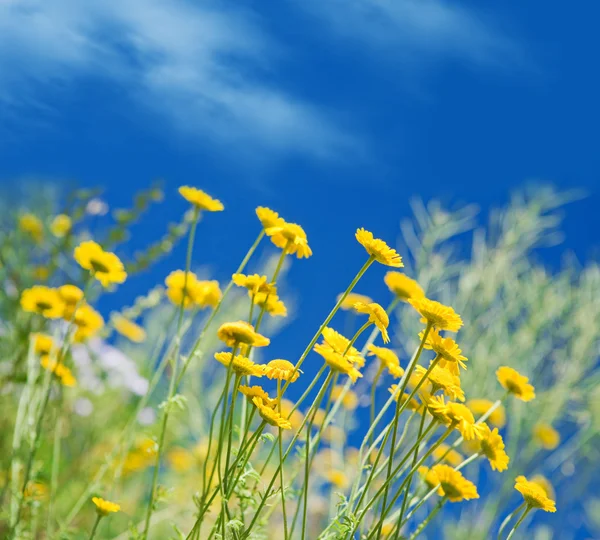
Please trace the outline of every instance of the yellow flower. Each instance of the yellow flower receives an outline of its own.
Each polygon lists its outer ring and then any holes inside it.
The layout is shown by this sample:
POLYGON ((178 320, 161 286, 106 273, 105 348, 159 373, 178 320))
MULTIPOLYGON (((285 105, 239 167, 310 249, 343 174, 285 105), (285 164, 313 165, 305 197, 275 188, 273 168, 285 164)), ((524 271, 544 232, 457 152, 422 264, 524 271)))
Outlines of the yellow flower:
POLYGON ((72 373, 70 369, 62 364, 54 360, 51 360, 49 356, 46 355, 41 357, 40 362, 41 366, 45 369, 53 373, 60 381, 64 386, 69 387, 74 387, 76 384, 76 380, 72 373))
POLYGON ((348 488, 350 484, 350 481, 347 475, 343 471, 339 470, 330 470, 326 472, 325 477, 329 482, 338 488, 344 490, 348 488))
POLYGON ((221 211, 225 208, 219 200, 213 198, 203 191, 197 188, 188 186, 181 186, 179 190, 180 195, 186 199, 190 203, 200 210, 208 211, 212 212, 221 211))
POLYGON ((49 493, 48 486, 42 482, 30 481, 27 486, 23 494, 26 499, 31 500, 37 501, 41 501, 47 498, 49 493))
MULTIPOLYGON (((364 304, 368 304, 372 302, 371 298, 367 296, 351 292, 344 298, 340 306, 341 310, 349 310, 354 309, 354 305, 359 302, 364 304)), ((339 301, 343 294, 337 296, 337 301, 339 301)))
POLYGON ((261 347, 269 345, 270 339, 256 332, 253 326, 247 322, 243 321, 238 321, 236 322, 227 322, 222 324, 218 330, 217 333, 218 338, 231 348, 237 345, 244 344, 256 347, 261 347))
POLYGON ((123 283, 127 275, 120 259, 114 254, 110 252, 104 251, 100 245, 93 241, 84 241, 75 248, 74 253, 74 258, 82 268, 90 271, 91 275, 99 281, 105 287, 113 283, 123 283))
MULTIPOLYGON (((467 402, 467 405, 476 416, 479 417, 485 414, 495 403, 486 399, 472 399, 467 402)), ((503 405, 499 405, 489 416, 487 420, 489 423, 500 428, 504 426, 506 422, 506 414, 503 405)))
POLYGON ((43 225, 40 219, 34 215, 29 213, 25 213, 19 217, 18 226, 20 230, 28 234, 34 241, 38 243, 42 241, 43 235, 43 225))
POLYGON ((334 351, 342 355, 346 358, 353 364, 357 365, 360 367, 364 366, 364 360, 357 349, 353 346, 350 346, 350 340, 330 327, 325 327, 322 334, 325 344, 334 351))
POLYGON ((422 314, 421 322, 426 323, 431 325, 439 330, 446 330, 454 332, 458 331, 463 324, 461 317, 456 313, 452 307, 444 305, 436 301, 431 300, 425 297, 420 298, 413 298, 408 301, 418 313, 422 314))
POLYGON ((286 360, 280 359, 276 359, 269 362, 264 369, 265 375, 270 379, 287 380, 285 381, 291 380, 291 382, 295 382, 298 378, 300 374, 300 370, 295 370, 295 365, 286 360))
POLYGON ((382 366, 387 368, 396 377, 401 377, 405 371, 400 366, 400 362, 398 356, 390 349, 369 344, 367 348, 369 352, 368 352, 367 356, 374 356, 380 360, 382 366))
POLYGON ((417 282, 404 274, 396 271, 388 271, 384 277, 384 281, 390 291, 394 294, 401 300, 405 302, 413 298, 423 298, 425 295, 423 290, 417 282))
POLYGON ((349 376, 352 382, 356 382, 358 378, 362 377, 362 374, 355 368, 353 363, 346 357, 332 349, 331 347, 325 344, 316 344, 313 350, 323 357, 325 361, 332 370, 338 372, 343 373, 349 376))
POLYGON ((267 406, 274 407, 276 404, 276 400, 270 398, 266 391, 262 387, 257 385, 251 386, 239 385, 239 391, 244 395, 251 401, 256 397, 260 398, 264 405, 267 406))
MULTIPOLYGON (((459 366, 466 370, 466 364, 467 358, 461 354, 461 350, 453 339, 449 337, 442 337, 436 329, 432 328, 428 334, 424 346, 425 349, 433 350, 440 358, 438 365, 449 370, 453 375, 459 375, 459 366)), ((418 338, 423 339, 424 332, 421 332, 418 338)))
POLYGON ((471 440, 475 438, 482 440, 485 432, 485 424, 476 424, 472 413, 465 405, 453 402, 449 402, 446 407, 446 415, 451 422, 456 425, 456 429, 460 432, 465 440, 471 440))
POLYGON ((499 383, 507 390, 521 400, 527 402, 535 398, 535 394, 534 387, 528 383, 529 379, 522 375, 512 368, 505 366, 501 366, 496 372, 499 383))
POLYGON ((214 280, 204 280, 198 282, 194 300, 201 308, 209 306, 215 309, 222 297, 222 293, 218 281, 214 280))
POLYGON ((232 353, 228 352, 219 352, 214 355, 215 359, 227 367, 231 366, 234 372, 238 375, 249 375, 257 377, 262 377, 264 374, 264 366, 253 362, 252 360, 242 355, 236 355, 233 359, 233 365, 232 362, 232 353))
POLYGON ((544 449, 551 450, 555 449, 559 445, 561 440, 560 435, 550 424, 542 423, 537 423, 533 429, 533 435, 536 440, 544 449))
POLYGON ((462 455, 458 452, 446 444, 441 444, 433 451, 432 456, 437 460, 442 459, 454 467, 456 467, 461 464, 464 459, 462 455))
POLYGON ((232 275, 233 283, 237 286, 246 288, 251 295, 261 292, 267 293, 268 292, 273 292, 273 285, 269 284, 267 276, 258 274, 248 275, 237 273, 232 275))
MULTIPOLYGON (((347 410, 352 410, 356 409, 359 403, 359 399, 356 393, 352 390, 348 389, 342 399, 341 403, 343 407, 347 410)), ((337 385, 332 388, 331 397, 332 400, 336 401, 340 398, 345 386, 337 385)))
POLYGON ((439 485, 440 483, 437 476, 434 471, 430 468, 425 466, 420 466, 417 471, 429 489, 432 489, 439 485))
POLYGON ((72 319, 76 306, 83 300, 84 292, 77 286, 70 284, 59 286, 58 293, 65 305, 63 316, 65 320, 69 321, 72 319))
MULTIPOLYGON (((249 292, 249 294, 253 299, 253 303, 265 309, 266 312, 273 316, 287 316, 287 309, 283 301, 280 300, 276 292, 266 293, 267 292, 260 292, 253 295, 249 292)), ((276 289, 273 285, 273 289, 276 291, 276 289)))
POLYGON ((374 239, 373 234, 363 228, 357 229, 355 236, 357 240, 365 249, 369 255, 382 264, 393 267, 403 267, 404 265, 400 256, 395 249, 390 248, 382 239, 374 239))
POLYGON ((88 304, 84 304, 77 308, 73 316, 73 323, 78 327, 74 335, 74 341, 79 342, 84 341, 97 334, 100 329, 104 326, 104 320, 100 314, 88 304))
POLYGON ((55 346, 54 341, 52 337, 46 334, 40 333, 35 333, 30 336, 33 338, 33 344, 35 353, 41 356, 50 355, 56 347, 55 346))
POLYGON ((47 318, 58 318, 62 316, 64 308, 64 304, 56 289, 51 288, 44 286, 36 285, 22 291, 20 303, 23 310, 28 312, 37 313, 47 318))
POLYGON ((61 238, 67 235, 70 231, 72 227, 72 220, 68 215, 64 214, 58 214, 52 221, 50 228, 51 233, 57 238, 61 238))
POLYGON ((264 421, 273 426, 278 427, 282 429, 291 429, 292 427, 291 422, 283 417, 275 410, 269 405, 264 403, 262 399, 258 397, 254 397, 252 400, 253 404, 256 406, 260 416, 261 416, 264 421))
POLYGON ((98 497, 93 497, 92 501, 96 507, 98 514, 102 516, 106 516, 111 513, 115 513, 120 511, 120 505, 110 501, 108 501, 98 497))
POLYGON ((385 310, 381 305, 374 303, 365 304, 360 302, 354 303, 354 308, 357 312, 367 314, 369 315, 369 322, 373 323, 380 330, 384 343, 388 343, 390 340, 387 330, 389 323, 389 317, 385 310))
POLYGON ((278 213, 266 207, 256 207, 256 213, 264 229, 266 230, 276 226, 284 222, 284 220, 280 217, 278 213))
POLYGON ((266 234, 270 237, 273 244, 278 247, 285 250, 286 254, 295 254, 299 258, 307 258, 312 255, 312 251, 308 245, 306 233, 300 225, 293 223, 289 223, 282 220, 273 226, 266 229, 266 234))
POLYGON ((120 314, 114 314, 112 317, 112 323, 114 328, 117 332, 135 343, 142 343, 146 338, 146 333, 143 328, 120 314))
POLYGON ((438 494, 445 496, 452 502, 457 502, 479 498, 475 484, 464 478, 461 473, 448 465, 438 464, 431 469, 438 479, 440 486, 438 494))
MULTIPOLYGON (((433 385, 432 394, 440 390, 446 395, 452 399, 457 399, 460 401, 465 401, 465 396, 458 376, 454 375, 447 370, 437 365, 436 365, 430 372, 426 379, 433 385)), ((427 370, 424 366, 417 365, 415 369, 415 373, 419 378, 423 378, 427 372, 427 370)))
POLYGON ((289 400, 285 399, 281 399, 279 405, 280 413, 283 418, 289 420, 291 424, 293 429, 299 429, 304 419, 304 415, 298 409, 294 409, 295 406, 294 403, 289 400))
POLYGON ((498 427, 491 430, 488 425, 482 422, 483 429, 483 437, 480 442, 481 444, 481 451, 489 461, 492 469, 501 472, 507 469, 510 459, 505 450, 505 446, 503 440, 498 431, 498 427))
POLYGON ((549 499, 555 500, 555 493, 554 489, 552 485, 548 479, 542 475, 537 474, 533 476, 529 481, 536 484, 542 488, 549 499))
POLYGON ((167 288, 166 295, 174 305, 179 306, 183 304, 183 308, 188 308, 195 304, 198 295, 199 285, 199 281, 196 275, 192 272, 187 272, 187 277, 185 271, 181 270, 177 270, 170 273, 165 280, 165 284, 167 288))
MULTIPOLYGON (((408 410, 419 411, 423 411, 423 405, 415 398, 413 396, 407 406, 408 410)), ((394 397, 397 402, 398 397, 396 393, 398 389, 398 384, 392 384, 388 390, 394 397)), ((405 403, 411 394, 405 393, 400 397, 401 400, 401 404, 405 403)))
POLYGON ((519 476, 516 478, 515 489, 521 493, 528 506, 532 508, 538 508, 551 513, 556 512, 556 508, 555 501, 548 497, 545 490, 537 483, 527 480, 527 478, 523 476, 519 476))
POLYGON ((166 456, 167 461, 170 467, 177 472, 185 472, 190 470, 193 466, 195 462, 194 456, 191 452, 184 448, 176 447, 169 450, 166 456))

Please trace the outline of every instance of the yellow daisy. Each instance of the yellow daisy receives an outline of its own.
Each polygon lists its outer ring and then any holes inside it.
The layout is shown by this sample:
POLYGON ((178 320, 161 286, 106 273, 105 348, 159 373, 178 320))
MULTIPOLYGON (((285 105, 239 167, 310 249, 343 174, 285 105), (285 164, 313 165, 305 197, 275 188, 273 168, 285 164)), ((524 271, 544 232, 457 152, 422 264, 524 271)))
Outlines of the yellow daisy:
POLYGON ((367 348, 369 352, 368 352, 367 356, 374 356, 379 359, 382 365, 390 371, 394 377, 401 377, 405 371, 400 366, 400 362, 398 356, 390 349, 369 344, 367 348))
POLYGON ((56 348, 54 341, 52 337, 46 334, 40 333, 35 333, 31 335, 33 342, 34 352, 40 356, 49 355, 53 352, 56 348))
MULTIPOLYGON (((358 395, 349 388, 344 395, 341 402, 342 406, 345 409, 350 411, 355 409, 358 407, 359 401, 358 395)), ((344 386, 337 385, 332 388, 331 395, 331 399, 335 401, 339 399, 342 394, 344 390, 344 386)))
POLYGON ((556 512, 556 502, 548 497, 545 490, 538 484, 528 480, 526 477, 521 475, 516 478, 515 489, 521 493, 525 501, 529 507, 541 509, 544 511, 553 513, 556 512))
POLYGON ((270 379, 284 380, 294 382, 298 379, 300 372, 299 370, 295 370, 295 365, 286 360, 280 359, 276 359, 267 363, 264 371, 266 376, 270 379))
POLYGON ((472 412, 464 405, 460 403, 449 402, 446 407, 446 415, 452 423, 456 424, 456 428, 462 435, 465 440, 471 440, 475 438, 482 440, 485 432, 485 424, 476 424, 472 412))
POLYGON ((196 275, 192 272, 186 272, 182 270, 177 270, 170 273, 165 280, 165 284, 167 288, 166 295, 174 305, 179 306, 183 304, 183 308, 190 308, 195 304, 199 285, 199 281, 196 275))
POLYGON ((529 481, 541 487, 544 491, 547 497, 552 500, 555 500, 556 495, 553 487, 551 483, 547 478, 542 475, 537 474, 533 476, 529 481))
POLYGON ((440 483, 436 474, 431 468, 424 466, 420 466, 417 470, 419 475, 428 487, 430 489, 432 489, 439 485, 440 483))
POLYGON ((325 479, 336 487, 340 489, 344 490, 348 488, 350 484, 350 480, 344 471, 338 470, 328 470, 325 474, 325 479))
POLYGON ((389 323, 389 318, 387 313, 381 305, 374 303, 365 304, 360 302, 354 303, 354 308, 357 312, 367 314, 369 315, 369 322, 373 323, 380 330, 384 343, 388 343, 390 340, 387 330, 389 323))
POLYGON ((71 284, 66 284, 58 287, 58 293, 65 305, 63 316, 64 320, 70 321, 77 305, 83 301, 84 293, 79 287, 71 284))
POLYGON ((374 238, 373 234, 363 228, 357 229, 355 236, 357 240, 365 249, 369 255, 382 264, 393 267, 404 267, 402 259, 395 249, 390 248, 383 240, 374 238))
MULTIPOLYGON (((424 408, 422 404, 413 396, 407 406, 408 410, 418 411, 422 411, 424 408)), ((396 394, 398 388, 398 384, 392 384, 388 390, 394 397, 397 402, 398 397, 396 394)), ((411 394, 405 393, 401 397, 401 404, 405 403, 411 394)))
POLYGON ((27 312, 37 313, 47 318, 58 318, 62 316, 64 308, 64 303, 59 295, 57 290, 49 287, 38 285, 32 287, 22 291, 20 302, 22 309, 27 312))
MULTIPOLYGON (((354 305, 358 302, 365 304, 368 304, 372 302, 372 299, 368 296, 350 292, 344 299, 339 307, 343 310, 350 310, 354 309, 354 305)), ((339 301, 344 294, 339 294, 336 301, 339 301)))
MULTIPOLYGON (((462 390, 459 377, 438 365, 436 365, 429 373, 427 379, 432 385, 432 394, 440 390, 446 395, 452 399, 457 399, 460 401, 464 401, 465 397, 463 389, 462 390)), ((420 378, 424 377, 428 370, 424 366, 417 365, 415 369, 415 374, 420 378)))
MULTIPOLYGON (((469 407, 476 417, 481 417, 491 409, 494 404, 492 401, 485 399, 472 399, 467 402, 467 406, 469 407)), ((499 405, 487 418, 487 422, 502 429, 506 422, 506 414, 503 405, 499 405)))
POLYGON ((352 363, 360 367, 364 366, 364 359, 359 352, 354 346, 350 346, 350 340, 335 330, 329 327, 325 327, 322 334, 325 344, 331 348, 334 351, 344 356, 352 363))
POLYGON ((232 275, 233 283, 237 286, 246 288, 252 296, 260 292, 267 293, 273 292, 274 286, 269 283, 267 276, 258 274, 248 275, 237 273, 232 275))
POLYGON ((102 516, 106 516, 111 513, 115 513, 120 511, 120 505, 116 503, 97 497, 93 497, 92 501, 96 507, 98 514, 102 516))
POLYGON ((214 355, 215 359, 227 367, 231 366, 234 372, 239 376, 246 375, 257 377, 262 377, 265 372, 265 366, 255 363, 248 358, 242 355, 236 355, 233 359, 233 364, 232 361, 232 353, 228 352, 219 352, 214 355))
POLYGON ((89 270, 92 276, 99 281, 105 287, 113 283, 123 283, 127 276, 121 261, 116 255, 110 252, 104 251, 100 245, 93 241, 84 241, 75 248, 74 253, 74 258, 82 268, 89 270))
POLYGON ((34 241, 38 243, 42 241, 43 235, 43 225, 40 219, 34 215, 29 213, 25 213, 19 217, 18 226, 20 230, 28 234, 34 241))
POLYGON ((197 282, 194 298, 195 303, 201 308, 209 306, 215 308, 219 303, 222 297, 222 293, 218 281, 214 280, 203 280, 197 282))
POLYGON ((280 217, 278 213, 266 207, 256 207, 256 214, 265 230, 270 229, 284 222, 284 220, 280 217))
POLYGON ((405 302, 413 298, 423 298, 425 295, 423 290, 417 282, 404 274, 396 271, 388 271, 384 277, 384 281, 390 291, 401 300, 405 302))
POLYGON ((247 322, 243 321, 238 321, 236 322, 227 322, 222 324, 218 330, 217 333, 218 338, 230 347, 242 344, 249 345, 255 347, 261 347, 269 345, 270 339, 256 332, 253 326, 247 322))
MULTIPOLYGON (((270 293, 260 292, 252 296, 254 304, 258 305, 273 317, 278 316, 287 316, 287 309, 284 303, 275 292, 270 293)), ((276 291, 276 287, 272 288, 276 291)))
POLYGON ((221 211, 225 208, 219 200, 213 198, 203 191, 197 188, 188 186, 181 186, 179 190, 180 195, 186 199, 190 203, 200 210, 208 211, 212 212, 221 211))
MULTIPOLYGON (((466 363, 468 359, 461 354, 461 350, 453 339, 449 337, 442 337, 435 328, 431 328, 424 343, 424 349, 433 350, 440 358, 438 365, 449 370, 453 375, 459 375, 459 366, 466 370, 466 363)), ((424 332, 421 332, 418 338, 423 339, 424 332)))
POLYGON ((514 369, 506 366, 501 366, 496 372, 498 380, 502 386, 512 394, 523 401, 527 402, 535 398, 535 391, 533 386, 528 383, 528 377, 521 375, 514 369))
POLYGON ((255 397, 260 398, 265 406, 273 407, 277 404, 276 400, 270 398, 267 392, 260 386, 256 385, 252 386, 240 385, 238 390, 251 402, 255 397))
POLYGON ((544 449, 553 450, 559 445, 561 440, 560 435, 550 424, 544 423, 537 423, 533 429, 533 434, 534 438, 544 449))
POLYGON ((282 429, 292 429, 292 425, 290 421, 282 417, 282 415, 274 409, 268 405, 264 403, 262 399, 258 397, 254 397, 252 400, 253 404, 256 406, 260 416, 261 416, 264 421, 273 426, 278 427, 282 429))
POLYGON ((464 478, 461 473, 448 465, 438 464, 431 469, 439 481, 440 487, 438 491, 439 495, 446 496, 450 502, 457 502, 479 498, 475 484, 464 478))
POLYGON ((314 347, 314 351, 321 355, 332 370, 338 372, 343 373, 349 376, 352 382, 356 382, 358 378, 362 377, 362 374, 355 368, 353 363, 348 358, 337 352, 327 345, 321 344, 316 344, 314 347))
POLYGON ((293 402, 287 399, 281 399, 278 405, 278 409, 280 413, 283 418, 289 420, 292 426, 292 429, 299 429, 304 419, 304 415, 298 409, 294 409, 295 406, 293 402))
POLYGON ((64 214, 60 214, 55 216, 50 225, 50 230, 53 235, 58 238, 62 238, 67 235, 70 231, 72 227, 72 220, 68 215, 64 214))
POLYGON ((271 239, 272 243, 278 247, 285 250, 286 254, 295 254, 299 258, 307 258, 312 255, 312 251, 308 245, 306 233, 300 225, 294 223, 290 223, 282 221, 265 230, 267 234, 271 239))
POLYGON ((507 469, 510 459, 505 450, 505 446, 503 440, 498 431, 498 427, 491 430, 485 423, 479 424, 484 427, 483 433, 483 437, 480 442, 481 444, 481 451, 489 461, 492 469, 501 472, 507 469))
POLYGON ((408 301, 418 313, 422 314, 421 322, 426 323, 431 325, 439 330, 446 330, 454 332, 458 331, 463 324, 461 317, 456 313, 452 307, 444 305, 436 301, 431 300, 425 297, 413 298, 408 301))
POLYGON ((113 314, 112 319, 112 323, 114 328, 119 334, 136 343, 142 343, 146 338, 146 333, 143 328, 120 314, 113 314))
POLYGON ((433 451, 432 455, 434 459, 438 460, 442 459, 449 464, 454 467, 456 467, 461 464, 464 458, 460 453, 448 445, 442 443, 433 451))

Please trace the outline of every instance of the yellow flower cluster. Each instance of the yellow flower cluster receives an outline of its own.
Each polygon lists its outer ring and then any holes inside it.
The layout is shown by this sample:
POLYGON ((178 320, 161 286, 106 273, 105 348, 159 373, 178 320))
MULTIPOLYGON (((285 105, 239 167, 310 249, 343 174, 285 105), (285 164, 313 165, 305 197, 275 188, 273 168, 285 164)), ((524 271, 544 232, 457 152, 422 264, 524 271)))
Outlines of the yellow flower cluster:
POLYGON ((177 270, 170 273, 165 280, 165 284, 167 288, 166 295, 173 304, 177 306, 182 306, 186 309, 193 307, 197 307, 201 308, 210 307, 215 308, 221 300, 222 294, 218 282, 213 280, 199 280, 196 275, 190 271, 177 270))

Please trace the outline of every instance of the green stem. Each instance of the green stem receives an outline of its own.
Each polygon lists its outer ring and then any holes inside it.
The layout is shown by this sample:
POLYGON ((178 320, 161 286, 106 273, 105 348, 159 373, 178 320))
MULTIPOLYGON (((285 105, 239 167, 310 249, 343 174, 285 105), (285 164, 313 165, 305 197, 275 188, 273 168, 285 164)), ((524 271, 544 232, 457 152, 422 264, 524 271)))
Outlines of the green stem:
POLYGON ((519 506, 504 519, 500 526, 497 537, 497 540, 501 540, 502 538, 502 534, 504 530, 513 517, 526 507, 527 504, 528 503, 524 502, 519 506))
MULTIPOLYGON (((383 372, 384 364, 380 362, 379 368, 373 380, 371 389, 370 398, 371 401, 370 406, 370 421, 369 426, 373 425, 375 421, 375 402, 377 385, 380 378, 383 372)), ((374 433, 372 431, 367 443, 371 446, 373 439, 374 433)))
POLYGON ((92 540, 95 536, 100 522, 103 516, 100 514, 98 514, 98 515, 91 531, 89 538, 89 540, 92 540))
POLYGON ((415 531, 409 538, 409 540, 413 540, 418 537, 418 536, 425 528, 441 509, 445 503, 448 497, 443 497, 437 504, 428 517, 419 525, 415 531))
POLYGON ((532 508, 531 506, 527 506, 527 507, 515 525, 509 533, 506 539, 506 540, 510 540, 510 539, 521 524, 524 520, 532 508))
MULTIPOLYGON (((281 494, 282 510, 284 526, 284 540, 287 540, 288 536, 288 527, 286 507, 284 477, 283 466, 280 469, 280 484, 281 494)), ((282 428, 278 427, 278 441, 279 455, 280 463, 283 459, 282 429, 282 428)), ((277 395, 278 411, 281 416, 281 379, 277 379, 277 395)))

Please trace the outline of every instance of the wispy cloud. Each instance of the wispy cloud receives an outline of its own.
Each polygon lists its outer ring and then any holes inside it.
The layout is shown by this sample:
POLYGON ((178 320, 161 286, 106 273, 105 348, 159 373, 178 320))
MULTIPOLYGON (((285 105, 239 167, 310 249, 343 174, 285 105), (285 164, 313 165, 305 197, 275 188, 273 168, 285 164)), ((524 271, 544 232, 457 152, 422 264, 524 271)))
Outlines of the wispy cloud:
POLYGON ((153 0, 2 0, 0 4, 0 103, 4 108, 44 103, 40 96, 49 89, 66 87, 81 77, 99 77, 121 88, 133 102, 149 108, 188 134, 219 143, 286 152, 296 152, 321 157, 335 156, 356 145, 355 139, 338 128, 325 112, 266 82, 272 65, 272 51, 276 47, 263 32, 258 17, 254 14, 217 1, 153 0))
POLYGON ((519 62, 519 48, 514 40, 508 38, 487 18, 473 9, 462 7, 456 2, 437 0, 305 0, 298 4, 329 26, 337 36, 355 41, 371 50, 386 54, 379 57, 383 61, 398 61, 422 67, 426 60, 454 59, 481 65, 486 64, 505 64, 519 62))

